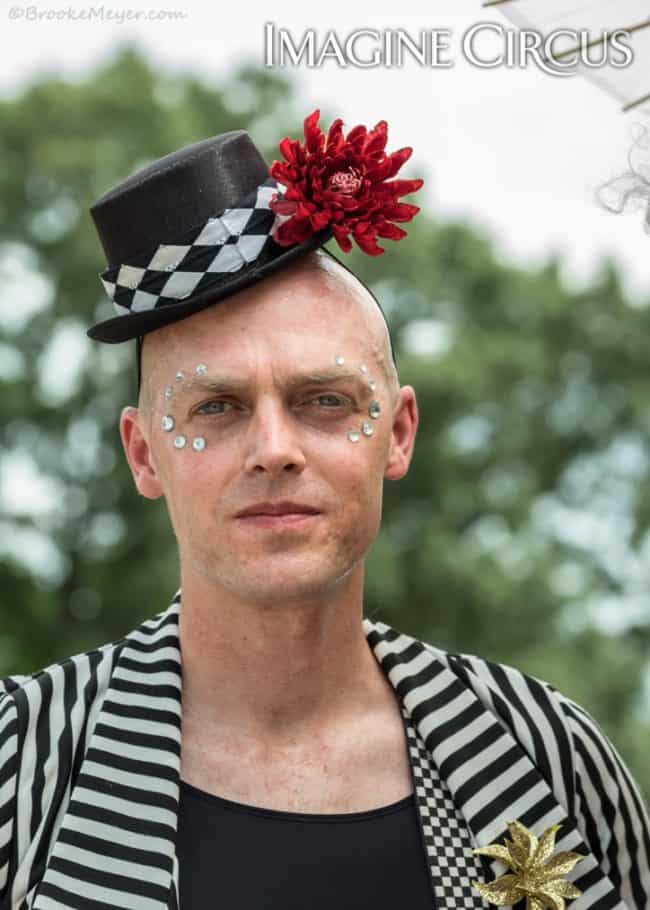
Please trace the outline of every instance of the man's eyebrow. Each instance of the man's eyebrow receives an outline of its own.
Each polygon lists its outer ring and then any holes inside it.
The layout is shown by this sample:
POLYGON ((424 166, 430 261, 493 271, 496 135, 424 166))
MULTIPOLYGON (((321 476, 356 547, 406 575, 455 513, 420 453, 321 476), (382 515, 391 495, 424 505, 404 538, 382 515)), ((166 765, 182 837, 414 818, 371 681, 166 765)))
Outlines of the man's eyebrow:
MULTIPOLYGON (((199 377, 192 377, 188 385, 182 385, 175 391, 177 395, 193 392, 203 392, 207 391, 215 393, 237 392, 246 390, 250 385, 250 381, 243 378, 225 375, 210 374, 199 377)), ((329 369, 320 369, 292 375, 288 379, 285 384, 288 389, 309 385, 324 385, 344 381, 353 382, 367 389, 367 382, 361 373, 349 371, 329 369)))

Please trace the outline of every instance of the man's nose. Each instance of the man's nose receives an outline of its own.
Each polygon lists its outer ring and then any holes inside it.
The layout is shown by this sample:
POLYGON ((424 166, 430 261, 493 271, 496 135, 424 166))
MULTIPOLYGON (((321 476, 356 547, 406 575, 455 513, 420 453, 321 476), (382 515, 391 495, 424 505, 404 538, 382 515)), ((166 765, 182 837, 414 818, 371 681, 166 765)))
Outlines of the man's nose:
POLYGON ((305 460, 297 418, 281 403, 269 399, 257 405, 249 425, 247 434, 245 467, 247 471, 265 471, 274 475, 286 469, 301 471, 305 464, 305 460))

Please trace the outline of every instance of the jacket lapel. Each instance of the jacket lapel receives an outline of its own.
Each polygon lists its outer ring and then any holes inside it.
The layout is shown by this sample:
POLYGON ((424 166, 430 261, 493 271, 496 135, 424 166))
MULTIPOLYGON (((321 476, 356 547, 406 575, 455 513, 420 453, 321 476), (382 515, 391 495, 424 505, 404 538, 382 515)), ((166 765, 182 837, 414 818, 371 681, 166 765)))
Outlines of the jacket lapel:
MULTIPOLYGON (((558 802, 550 787, 526 752, 488 706, 490 693, 486 691, 486 704, 479 698, 462 677, 451 670, 443 652, 396 631, 386 624, 363 619, 364 629, 370 646, 408 713, 440 777, 444 781, 472 836, 474 847, 481 847, 496 842, 503 843, 508 833, 507 823, 517 819, 539 836, 549 825, 561 823, 555 847, 558 851, 569 850, 583 854, 584 858, 566 878, 583 891, 582 896, 570 902, 570 910, 634 910, 624 902, 583 839, 573 819, 558 802)), ((509 871, 502 862, 481 857, 491 874, 482 880, 488 880, 509 871)), ((429 808, 434 818, 437 810, 433 800, 429 808)), ((464 905, 448 903, 450 909, 464 905)))
MULTIPOLYGON (((31 910, 49 910, 80 905, 80 898, 102 901, 118 910, 176 910, 178 906, 178 864, 175 850, 179 793, 181 733, 181 659, 178 633, 180 590, 168 608, 115 644, 115 664, 64 816, 31 910)), ((474 891, 471 903, 465 883, 453 881, 455 870, 484 882, 507 871, 502 862, 469 856, 471 848, 505 840, 508 822, 518 819, 539 835, 549 824, 562 823, 556 849, 577 851, 585 856, 569 877, 584 893, 570 905, 572 910, 633 910, 622 902, 570 818, 521 745, 461 677, 450 669, 443 653, 383 624, 364 619, 363 628, 370 647, 401 701, 423 837, 440 910, 488 906, 474 891), (443 809, 448 817, 455 811, 470 833, 464 841, 458 829, 451 837, 463 845, 464 859, 440 867, 440 844, 435 841, 443 809), (450 879, 466 891, 444 890, 450 879)))
POLYGON ((179 793, 180 759, 181 671, 178 632, 179 602, 175 599, 162 614, 141 624, 123 640, 112 645, 116 661, 59 831, 31 910, 60 910, 92 905, 94 900, 118 910, 165 910, 171 903, 179 793))

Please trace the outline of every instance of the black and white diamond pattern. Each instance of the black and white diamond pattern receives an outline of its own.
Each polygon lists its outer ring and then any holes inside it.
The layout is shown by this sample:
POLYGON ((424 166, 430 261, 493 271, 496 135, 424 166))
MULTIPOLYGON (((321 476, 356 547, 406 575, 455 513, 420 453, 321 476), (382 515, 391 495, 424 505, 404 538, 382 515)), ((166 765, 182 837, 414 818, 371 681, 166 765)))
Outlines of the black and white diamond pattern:
POLYGON ((467 824, 455 805, 449 791, 411 721, 408 713, 402 704, 402 711, 415 783, 415 791, 437 906, 457 910, 486 910, 490 906, 472 886, 473 881, 486 882, 486 877, 479 857, 472 853, 473 844, 467 824))
POLYGON ((100 279, 118 314, 125 315, 171 305, 222 283, 224 274, 236 272, 258 258, 275 227, 289 216, 276 216, 268 206, 274 193, 282 193, 284 187, 269 177, 263 184, 241 199, 237 207, 227 209, 219 216, 212 217, 201 227, 190 231, 174 244, 161 244, 154 253, 135 258, 132 263, 113 266, 100 274, 100 279))

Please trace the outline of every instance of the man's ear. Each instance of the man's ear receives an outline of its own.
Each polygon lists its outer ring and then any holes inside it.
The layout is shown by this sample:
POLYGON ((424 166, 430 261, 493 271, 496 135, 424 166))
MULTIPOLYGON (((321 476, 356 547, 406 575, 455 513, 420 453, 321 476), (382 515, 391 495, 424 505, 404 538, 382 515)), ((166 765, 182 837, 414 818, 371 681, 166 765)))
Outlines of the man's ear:
POLYGON ((417 403, 414 389, 410 386, 404 386, 400 388, 399 397, 393 413, 393 425, 388 459, 384 473, 386 479, 397 480, 406 475, 411 461, 419 419, 417 403))
POLYGON ((163 494, 156 467, 153 460, 151 449, 146 437, 142 431, 141 424, 142 416, 137 407, 128 406, 122 409, 120 420, 120 435, 127 460, 133 476, 134 482, 140 494, 149 499, 159 499, 163 494))

